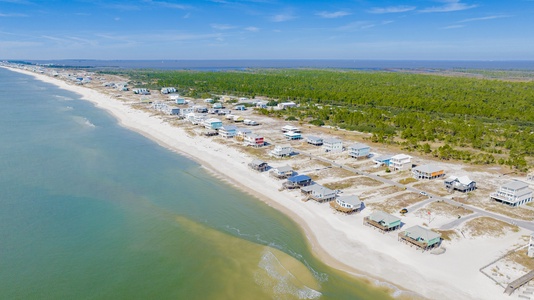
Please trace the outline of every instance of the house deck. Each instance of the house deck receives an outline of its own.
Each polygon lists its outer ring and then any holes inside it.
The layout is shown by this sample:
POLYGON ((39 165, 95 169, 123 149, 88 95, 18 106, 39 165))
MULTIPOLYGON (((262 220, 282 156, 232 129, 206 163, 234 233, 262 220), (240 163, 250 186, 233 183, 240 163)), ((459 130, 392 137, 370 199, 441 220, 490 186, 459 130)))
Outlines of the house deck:
POLYGON ((336 210, 344 213, 349 214, 356 212, 359 209, 355 208, 349 208, 343 207, 336 202, 337 201, 332 201, 331 203, 330 201, 330 206, 334 209, 336 210))
POLYGON ((440 243, 439 242, 432 245, 428 246, 428 244, 423 242, 419 242, 407 236, 406 236, 404 232, 402 232, 398 234, 398 236, 400 241, 405 243, 409 245, 414 245, 424 250, 428 250, 439 246, 440 243))
POLYGON ((280 174, 273 172, 272 173, 271 171, 270 176, 278 179, 286 179, 292 175, 286 174, 280 174))
POLYGON ((314 200, 320 203, 327 202, 331 201, 335 199, 335 196, 328 198, 320 197, 316 197, 310 194, 308 194, 305 201, 312 200, 314 200))
POLYGON ((517 289, 527 283, 533 279, 534 279, 534 270, 533 270, 510 283, 506 288, 504 292, 510 295, 517 289))

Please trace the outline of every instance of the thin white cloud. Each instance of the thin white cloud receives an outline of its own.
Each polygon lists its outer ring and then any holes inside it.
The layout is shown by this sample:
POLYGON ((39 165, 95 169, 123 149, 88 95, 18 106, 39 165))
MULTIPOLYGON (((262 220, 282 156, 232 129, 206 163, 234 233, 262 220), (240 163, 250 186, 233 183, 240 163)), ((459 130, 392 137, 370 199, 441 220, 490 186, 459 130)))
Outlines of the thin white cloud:
POLYGON ((482 17, 476 18, 471 18, 462 20, 457 23, 463 23, 480 21, 496 19, 503 18, 512 17, 508 15, 495 15, 493 16, 482 17))
POLYGON ((14 48, 18 48, 22 47, 26 48, 38 46, 41 46, 41 43, 36 42, 18 41, 0 41, 0 47, 1 49, 14 48))
POLYGON ((323 18, 336 18, 343 17, 349 15, 351 15, 351 13, 346 11, 340 11, 332 12, 322 11, 315 14, 323 18))
POLYGON ((158 1, 148 0, 144 0, 143 2, 154 5, 160 6, 162 7, 175 9, 186 10, 191 8, 191 6, 187 5, 179 4, 166 1, 158 1))
POLYGON ((462 28, 465 26, 463 25, 451 25, 449 26, 443 27, 440 29, 455 29, 462 28))
POLYGON ((271 21, 274 22, 283 22, 291 20, 297 18, 291 13, 281 13, 283 14, 278 14, 271 17, 271 21))
POLYGON ((243 28, 247 31, 254 32, 258 32, 260 29, 258 27, 250 26, 245 28, 243 28))
POLYGON ((25 14, 15 13, 0 13, 0 17, 27 17, 29 16, 25 14))
POLYGON ((362 30, 374 27, 376 26, 376 24, 366 21, 356 21, 358 22, 353 22, 343 26, 338 27, 337 30, 342 31, 355 31, 362 30))
POLYGON ((210 25, 213 29, 220 30, 227 30, 236 28, 236 26, 234 26, 226 24, 210 24, 210 25))
POLYGON ((183 18, 186 19, 190 18, 191 14, 192 13, 188 13, 184 15, 183 18))
POLYGON ((379 7, 375 7, 367 11, 367 12, 376 14, 395 13, 399 13, 411 11, 416 9, 416 7, 414 6, 409 6, 401 5, 399 6, 379 7))
POLYGON ((444 5, 431 7, 420 10, 419 11, 419 12, 424 13, 445 12, 460 11, 470 9, 477 7, 477 5, 471 5, 459 2, 461 1, 459 0, 441 0, 443 1, 438 1, 444 3, 444 5))

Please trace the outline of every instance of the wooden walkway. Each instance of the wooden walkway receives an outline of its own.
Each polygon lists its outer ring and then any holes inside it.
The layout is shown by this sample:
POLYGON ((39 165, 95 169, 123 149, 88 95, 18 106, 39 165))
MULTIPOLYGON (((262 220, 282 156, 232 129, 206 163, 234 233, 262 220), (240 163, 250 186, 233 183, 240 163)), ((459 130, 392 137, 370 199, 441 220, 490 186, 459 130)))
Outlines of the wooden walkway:
POLYGON ((510 295, 517 289, 527 283, 533 279, 534 279, 534 270, 533 270, 510 283, 506 288, 504 292, 510 295))

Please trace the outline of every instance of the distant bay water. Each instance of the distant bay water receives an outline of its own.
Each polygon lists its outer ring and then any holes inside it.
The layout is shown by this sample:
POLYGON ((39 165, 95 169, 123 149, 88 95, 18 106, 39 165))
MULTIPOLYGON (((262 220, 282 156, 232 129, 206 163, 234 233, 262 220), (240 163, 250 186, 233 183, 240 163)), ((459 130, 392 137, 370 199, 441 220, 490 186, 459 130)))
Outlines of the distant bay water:
POLYGON ((135 69, 144 69, 179 70, 186 69, 211 71, 230 70, 235 70, 251 68, 323 68, 369 70, 404 69, 442 69, 446 70, 455 69, 518 70, 534 71, 534 61, 522 61, 516 60, 504 61, 472 60, 305 60, 307 59, 295 60, 290 59, 284 60, 84 60, 80 60, 29 60, 28 62, 40 64, 52 64, 62 66, 104 68, 135 69))
POLYGON ((261 202, 213 177, 196 163, 164 148, 136 133, 120 127, 114 118, 73 93, 36 80, 31 77, 0 68, 0 299, 389 299, 388 295, 369 285, 326 266, 313 256, 300 229, 289 218, 261 202))

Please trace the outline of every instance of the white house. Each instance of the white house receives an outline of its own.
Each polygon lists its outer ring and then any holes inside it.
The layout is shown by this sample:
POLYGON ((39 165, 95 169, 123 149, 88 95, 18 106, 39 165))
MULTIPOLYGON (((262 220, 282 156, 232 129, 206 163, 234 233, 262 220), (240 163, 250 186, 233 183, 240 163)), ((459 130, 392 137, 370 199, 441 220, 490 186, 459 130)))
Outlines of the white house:
POLYGON ((188 107, 180 109, 180 116, 185 117, 183 118, 187 118, 187 115, 193 113, 194 113, 194 109, 191 107, 188 107))
POLYGON ((399 154, 392 156, 389 162, 389 167, 394 170, 408 170, 411 168, 412 164, 411 160, 412 158, 411 156, 403 154, 399 154))
POLYGON ((299 128, 291 125, 286 125, 281 128, 281 129, 283 133, 290 132, 300 133, 301 132, 299 128))
POLYGON ((358 196, 354 195, 346 195, 348 196, 343 196, 337 197, 335 201, 331 202, 331 206, 335 209, 342 212, 349 213, 360 210, 362 206, 362 203, 358 196))
POLYGON ((264 137, 256 134, 250 133, 251 134, 247 134, 244 138, 244 144, 247 146, 260 147, 265 145, 264 137))
POLYGON ((176 88, 172 87, 163 87, 163 89, 162 87, 160 91, 161 93, 162 94, 168 94, 177 92, 176 88))
POLYGON ((271 155, 278 157, 292 156, 291 155, 294 149, 288 144, 285 144, 281 145, 276 145, 274 149, 271 151, 271 155))
POLYGON ((221 127, 222 127, 222 121, 218 119, 214 118, 208 118, 203 121, 203 124, 206 129, 217 129, 221 127))
POLYGON ((515 207, 532 201, 533 197, 533 191, 530 189, 528 184, 524 182, 516 180, 513 180, 500 187, 500 188, 497 192, 490 194, 490 198, 498 202, 511 206, 515 207))
POLYGON ((250 129, 246 128, 237 128, 235 136, 237 140, 243 141, 246 136, 253 133, 252 132, 250 129))
POLYGON ((288 108, 297 107, 297 104, 293 102, 281 102, 283 103, 279 103, 278 106, 279 109, 284 109, 288 108))
POLYGON ((343 148, 342 141, 338 139, 334 138, 323 139, 323 146, 322 146, 326 153, 327 152, 342 152, 343 150, 343 148))

